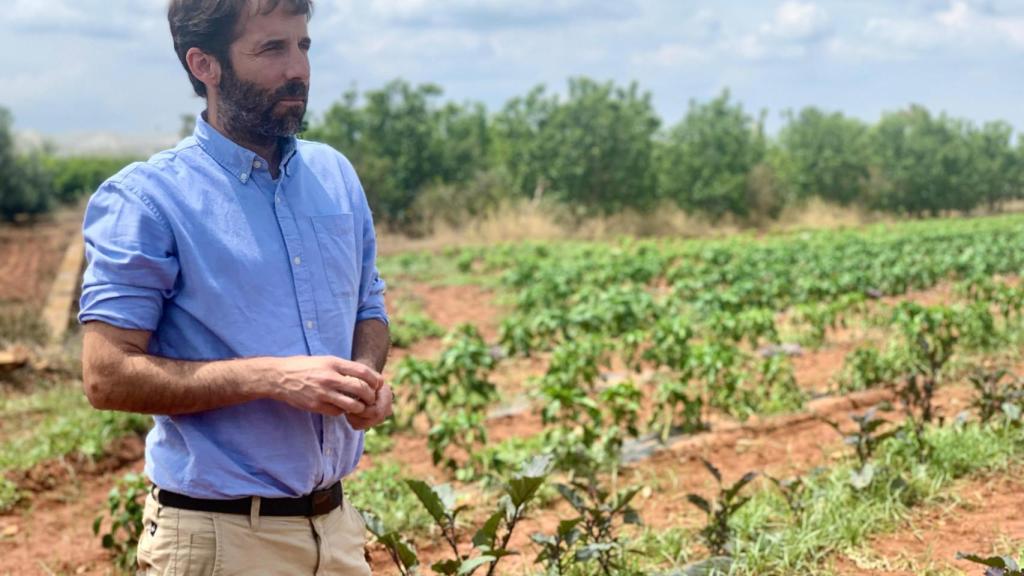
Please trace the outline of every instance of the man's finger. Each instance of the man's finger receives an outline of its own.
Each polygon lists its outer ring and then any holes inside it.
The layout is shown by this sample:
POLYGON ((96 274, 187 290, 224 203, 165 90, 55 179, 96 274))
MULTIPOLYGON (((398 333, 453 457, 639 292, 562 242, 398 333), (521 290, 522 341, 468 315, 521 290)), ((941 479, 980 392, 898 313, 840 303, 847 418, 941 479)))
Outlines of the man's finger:
POLYGON ((341 359, 336 357, 333 367, 339 374, 357 378, 364 381, 375 390, 379 389, 383 383, 383 376, 371 368, 362 364, 341 359))
POLYGON ((330 383, 332 389, 340 393, 351 397, 359 401, 368 406, 376 403, 377 397, 376 391, 368 384, 364 381, 358 378, 342 376, 330 383))
POLYGON ((360 414, 367 411, 367 405, 355 398, 342 392, 327 391, 325 401, 339 408, 347 414, 360 414))

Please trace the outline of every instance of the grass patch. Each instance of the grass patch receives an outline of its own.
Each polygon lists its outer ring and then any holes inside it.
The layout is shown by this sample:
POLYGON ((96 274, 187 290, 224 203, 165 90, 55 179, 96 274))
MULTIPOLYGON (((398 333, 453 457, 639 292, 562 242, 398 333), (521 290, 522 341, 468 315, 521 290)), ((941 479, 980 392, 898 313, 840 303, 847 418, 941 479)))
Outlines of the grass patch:
POLYGON ((370 513, 379 518, 388 529, 404 534, 426 534, 433 525, 433 521, 408 487, 403 481, 408 475, 401 465, 394 461, 381 459, 370 467, 356 472, 344 480, 346 497, 359 509, 370 513))
POLYGON ((73 454, 94 458, 102 455, 111 442, 126 435, 142 433, 152 425, 149 417, 126 413, 97 411, 90 405, 81 391, 70 387, 60 387, 17 398, 0 400, 0 417, 5 422, 34 422, 33 426, 24 426, 18 431, 9 430, 10 436, 0 441, 0 472, 26 470, 44 461, 73 454))
POLYGON ((424 312, 419 304, 415 301, 404 300, 390 316, 390 328, 391 342, 394 347, 406 349, 423 340, 431 338, 438 338, 445 335, 445 329, 435 322, 424 312))
POLYGON ((919 462, 909 442, 894 440, 884 445, 875 462, 879 472, 872 484, 863 490, 855 490, 850 483, 852 464, 842 465, 820 475, 809 477, 804 512, 795 519, 779 492, 769 489, 758 491, 737 516, 734 527, 737 533, 735 574, 777 575, 800 573, 822 573, 831 553, 854 549, 864 543, 868 536, 897 528, 912 506, 933 502, 953 480, 981 471, 1003 470, 1019 459, 1024 448, 1024 430, 1007 425, 991 426, 968 424, 931 429, 925 434, 932 451, 924 463, 919 462))

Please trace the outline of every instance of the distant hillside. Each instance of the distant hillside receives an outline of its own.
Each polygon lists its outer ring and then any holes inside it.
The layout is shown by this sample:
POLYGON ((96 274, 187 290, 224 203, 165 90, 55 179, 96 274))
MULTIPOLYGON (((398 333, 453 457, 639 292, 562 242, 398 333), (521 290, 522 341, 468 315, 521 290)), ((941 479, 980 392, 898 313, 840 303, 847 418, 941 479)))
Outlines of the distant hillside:
POLYGON ((33 131, 16 131, 15 135, 17 148, 24 152, 46 149, 50 149, 56 154, 62 156, 90 155, 113 156, 131 156, 144 157, 161 150, 174 146, 180 138, 173 134, 131 134, 108 132, 69 133, 61 134, 44 134, 33 131))

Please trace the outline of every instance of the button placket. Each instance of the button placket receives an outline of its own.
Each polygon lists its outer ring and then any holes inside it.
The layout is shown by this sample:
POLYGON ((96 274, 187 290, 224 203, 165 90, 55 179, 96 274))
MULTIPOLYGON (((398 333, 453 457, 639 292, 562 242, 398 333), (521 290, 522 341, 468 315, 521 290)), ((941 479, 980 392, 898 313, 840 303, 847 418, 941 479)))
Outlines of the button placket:
POLYGON ((280 209, 276 211, 278 223, 284 239, 286 248, 293 264, 292 275, 295 292, 305 340, 308 353, 312 353, 316 346, 316 340, 311 332, 316 327, 312 319, 316 317, 315 299, 312 293, 309 267, 302 265, 301 253, 302 241, 294 216, 285 204, 280 209))

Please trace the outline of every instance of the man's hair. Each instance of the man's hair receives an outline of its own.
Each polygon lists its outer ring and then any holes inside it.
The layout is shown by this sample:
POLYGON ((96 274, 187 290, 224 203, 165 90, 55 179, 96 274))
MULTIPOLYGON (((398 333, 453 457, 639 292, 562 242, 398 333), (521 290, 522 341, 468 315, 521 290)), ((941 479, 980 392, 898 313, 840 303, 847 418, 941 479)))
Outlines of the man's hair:
POLYGON ((224 66, 230 66, 229 47, 241 34, 240 22, 244 11, 250 8, 254 14, 266 15, 274 11, 283 1, 291 13, 305 15, 309 20, 313 10, 313 0, 171 0, 168 12, 168 19, 175 50, 187 73, 197 95, 205 98, 207 94, 206 86, 192 74, 185 57, 193 46, 214 57, 224 66))

